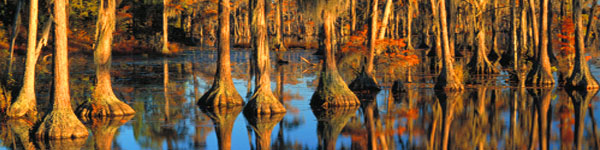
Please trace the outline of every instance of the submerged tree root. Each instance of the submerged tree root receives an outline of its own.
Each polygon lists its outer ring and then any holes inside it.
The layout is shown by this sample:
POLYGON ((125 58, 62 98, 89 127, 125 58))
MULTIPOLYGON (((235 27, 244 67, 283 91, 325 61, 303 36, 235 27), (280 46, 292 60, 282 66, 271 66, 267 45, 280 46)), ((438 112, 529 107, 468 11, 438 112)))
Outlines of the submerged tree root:
POLYGON ((332 107, 339 107, 356 106, 360 105, 358 97, 348 88, 346 84, 337 73, 332 73, 327 71, 323 71, 319 81, 319 85, 316 90, 311 99, 310 105, 313 107, 317 106, 325 108, 332 107))
POLYGON ((464 87, 462 83, 462 80, 457 77, 454 72, 447 71, 445 67, 441 72, 438 78, 437 77, 437 81, 435 84, 434 89, 438 90, 449 91, 460 91, 464 90, 464 87))
POLYGON ((284 113, 287 111, 280 101, 278 101, 274 95, 270 92, 259 91, 254 94, 254 95, 249 101, 247 105, 246 105, 244 109, 244 113, 261 115, 266 114, 275 114, 284 113))
POLYGON ((373 76, 367 74, 364 70, 349 84, 349 88, 353 91, 379 91, 381 90, 374 78, 373 76))
POLYGON ((85 102, 78 107, 75 112, 78 116, 83 117, 108 116, 121 116, 132 115, 136 113, 130 106, 114 97, 110 96, 104 96, 93 100, 85 102))
POLYGON ((239 106, 244 104, 242 103, 244 103, 242 98, 233 86, 217 86, 219 87, 214 87, 212 88, 208 91, 198 100, 197 104, 200 106, 204 106, 208 107, 212 106, 214 107, 229 106, 239 106))
MULTIPOLYGON (((468 64, 469 72, 476 74, 495 74, 499 73, 498 69, 490 62, 486 60, 478 61, 473 60, 468 64)), ((475 59, 477 58, 472 58, 475 59)))
POLYGON ((38 139, 67 139, 84 138, 88 136, 88 130, 75 115, 72 111, 66 110, 54 110, 46 115, 36 132, 35 135, 38 139))
POLYGON ((36 116, 37 112, 35 101, 35 94, 26 94, 22 93, 18 96, 17 101, 16 101, 10 106, 7 112, 7 116, 14 118, 22 117, 26 115, 31 116, 36 116))

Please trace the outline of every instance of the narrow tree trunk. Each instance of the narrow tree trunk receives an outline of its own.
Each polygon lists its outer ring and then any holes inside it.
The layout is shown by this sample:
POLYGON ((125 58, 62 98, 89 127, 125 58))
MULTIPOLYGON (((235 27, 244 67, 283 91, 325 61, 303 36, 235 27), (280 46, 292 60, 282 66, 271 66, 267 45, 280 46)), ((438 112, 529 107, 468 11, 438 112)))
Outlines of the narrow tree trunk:
MULTIPOLYGON (((393 4, 393 0, 386 0, 386 3, 383 15, 382 23, 381 28, 379 32, 379 35, 377 39, 384 39, 389 20, 392 9, 393 4)), ((380 53, 379 51, 378 53, 380 53)))
POLYGON ((350 0, 351 6, 350 5, 351 21, 351 33, 354 33, 356 30, 356 25, 357 19, 356 21, 357 17, 356 19, 357 16, 356 11, 356 6, 357 0, 350 0))
POLYGON ((21 117, 28 113, 33 113, 30 115, 34 116, 36 113, 36 104, 35 81, 35 66, 37 58, 36 55, 36 47, 38 16, 38 0, 30 0, 29 21, 28 33, 27 50, 27 55, 25 65, 25 72, 23 78, 23 86, 22 86, 16 101, 12 104, 7 113, 8 117, 21 117))
POLYGON ((168 46, 168 17, 167 12, 169 0, 163 0, 163 17, 162 24, 163 32, 162 43, 163 41, 162 49, 161 53, 164 54, 170 54, 170 52, 168 46))
POLYGON ((406 26, 407 24, 406 33, 406 48, 410 50, 414 49, 411 43, 412 43, 412 22, 415 9, 414 11, 415 4, 413 3, 417 1, 409 0, 408 6, 407 19, 406 26))
POLYGON ((277 54, 276 52, 277 58, 277 62, 283 62, 283 52, 285 52, 287 50, 284 43, 285 39, 284 40, 283 29, 283 5, 282 7, 283 0, 278 0, 276 8, 277 12, 276 13, 275 21, 276 39, 276 43, 275 45, 277 49, 277 54))
POLYGON ((565 87, 569 89, 577 89, 581 90, 590 89, 599 89, 598 81, 592 76, 588 66, 587 61, 585 57, 585 41, 583 32, 582 9, 582 4, 581 0, 573 0, 572 8, 573 6, 573 19, 575 26, 575 58, 574 67, 570 75, 567 80, 565 87))
POLYGON ((593 28, 592 25, 596 19, 595 18, 595 9, 598 4, 598 2, 594 0, 591 2, 593 3, 591 8, 590 13, 588 16, 589 20, 587 25, 586 26, 586 30, 584 40, 585 40, 584 43, 589 45, 588 41, 591 41, 589 40, 588 40, 590 36, 591 30, 593 28))
MULTIPOLYGON (((538 21, 536 15, 535 4, 535 0, 528 0, 529 4, 530 16, 531 16, 533 35, 535 35, 531 37, 533 37, 533 47, 535 47, 537 49, 539 45, 539 38, 540 34, 538 28, 540 28, 539 24, 538 26, 538 21)), ((534 51, 535 56, 541 55, 539 53, 539 49, 534 51)), ((540 12, 540 15, 543 19, 546 15, 542 13, 541 14, 540 12)), ((542 7, 547 6, 542 4, 541 8, 542 7)))
POLYGON ((76 114, 83 117, 100 116, 114 116, 131 115, 136 112, 128 105, 120 101, 115 95, 112 88, 110 71, 111 67, 111 49, 116 22, 116 0, 101 0, 99 9, 97 27, 97 34, 94 55, 94 62, 96 66, 96 85, 93 92, 91 101, 86 101, 76 109, 76 114))
MULTIPOLYGON (((534 33, 534 37, 540 37, 533 40, 540 39, 542 43, 534 44, 538 46, 537 57, 537 61, 533 65, 533 70, 530 71, 527 76, 526 84, 533 86, 540 86, 544 87, 553 86, 555 82, 551 70, 551 66, 550 61, 548 55, 548 28, 547 23, 548 25, 548 4, 549 0, 542 0, 541 7, 542 5, 541 18, 541 24, 542 25, 538 26, 535 20, 535 15, 532 15, 534 33), (537 32, 537 27, 541 28, 541 32, 537 32)), ((530 5, 533 4, 532 0, 530 0, 530 5)))
POLYGON ((433 17, 433 21, 432 25, 435 31, 435 39, 436 37, 435 44, 435 51, 437 60, 434 62, 436 65, 436 69, 435 73, 437 74, 442 67, 443 62, 442 59, 442 44, 440 27, 439 22, 440 24, 438 11, 437 4, 438 6, 438 1, 434 0, 430 0, 431 4, 432 11, 433 17))
MULTIPOLYGON (((10 53, 8 61, 8 66, 6 72, 7 77, 11 77, 12 75, 12 68, 14 57, 14 48, 16 40, 18 33, 17 33, 21 24, 21 12, 22 4, 24 0, 18 0, 17 6, 14 18, 14 23, 12 27, 11 35, 10 40, 9 51, 10 53)), ((5 78, 8 79, 10 78, 5 78)))
POLYGON ((271 83, 269 75, 272 67, 270 63, 268 42, 267 38, 266 11, 267 0, 250 0, 251 7, 250 12, 252 29, 251 27, 254 56, 256 63, 256 71, 257 73, 255 90, 254 94, 243 111, 253 114, 267 114, 284 113, 287 111, 278 99, 274 95, 271 90, 271 83))
POLYGON ((366 64, 364 64, 364 68, 358 76, 352 82, 349 86, 351 90, 356 91, 361 91, 365 90, 370 91, 379 91, 380 89, 376 80, 374 72, 374 63, 375 55, 378 53, 375 48, 375 42, 377 39, 377 30, 378 26, 377 25, 378 11, 377 6, 378 8, 378 0, 371 0, 373 8, 369 10, 371 10, 370 26, 368 30, 368 44, 369 52, 368 52, 366 64))
POLYGON ((55 51, 53 56, 54 60, 53 71, 53 76, 52 100, 53 102, 51 111, 46 115, 35 134, 37 138, 46 139, 82 138, 88 137, 88 133, 87 129, 75 115, 71 107, 69 84, 68 52, 67 29, 67 25, 66 0, 54 0, 54 18, 56 23, 55 32, 55 51))
POLYGON ((435 85, 435 89, 439 90, 462 91, 464 88, 461 78, 460 80, 454 70, 453 64, 453 57, 450 52, 451 52, 448 31, 448 27, 446 19, 447 19, 446 13, 445 0, 439 0, 439 11, 440 15, 439 15, 441 34, 443 41, 443 48, 442 57, 443 61, 442 70, 439 76, 435 85))
POLYGON ((229 31, 230 27, 229 23, 230 19, 230 0, 219 0, 219 5, 218 9, 219 13, 218 19, 219 23, 218 33, 219 33, 217 38, 218 42, 218 57, 217 72, 216 72, 212 87, 198 100, 198 105, 207 107, 216 106, 224 106, 243 105, 243 100, 235 88, 233 83, 231 74, 230 51, 230 33, 229 31))
POLYGON ((334 26, 335 17, 332 12, 324 11, 322 15, 322 19, 323 23, 322 28, 319 35, 319 40, 324 42, 320 42, 319 49, 322 49, 325 53, 320 74, 318 86, 316 90, 311 99, 310 105, 313 106, 327 107, 346 106, 353 106, 361 104, 356 96, 348 87, 344 81, 339 74, 335 61, 335 57, 333 53, 334 50, 332 44, 332 29, 334 26))

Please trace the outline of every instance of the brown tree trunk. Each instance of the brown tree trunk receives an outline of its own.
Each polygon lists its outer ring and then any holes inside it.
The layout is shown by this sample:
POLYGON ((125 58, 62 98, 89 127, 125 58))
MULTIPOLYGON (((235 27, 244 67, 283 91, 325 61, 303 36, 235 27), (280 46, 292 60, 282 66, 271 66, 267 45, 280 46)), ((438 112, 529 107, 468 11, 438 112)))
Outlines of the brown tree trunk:
POLYGON ((101 0, 99 9, 97 27, 97 34, 94 55, 94 62, 96 66, 96 85, 92 94, 92 98, 90 101, 86 101, 76 109, 76 114, 87 117, 96 116, 114 116, 131 115, 136 112, 128 105, 120 101, 115 95, 112 88, 110 71, 111 67, 111 49, 113 38, 113 33, 115 29, 116 19, 116 0, 101 0))
POLYGON ((28 113, 32 113, 31 116, 35 116, 36 112, 36 104, 35 81, 35 66, 37 58, 36 55, 36 47, 38 16, 38 0, 30 0, 29 21, 28 33, 27 50, 27 55, 25 65, 25 72, 23 78, 23 86, 22 86, 16 101, 11 105, 7 113, 8 117, 21 117, 28 113))
POLYGON ((66 0, 54 0, 54 18, 56 23, 55 32, 55 51, 53 56, 54 60, 53 71, 52 105, 51 111, 44 118, 35 134, 37 138, 46 139, 84 138, 88 137, 88 133, 87 129, 75 115, 71 107, 69 84, 68 50, 67 25, 66 0))
POLYGON ((276 9, 277 10, 275 19, 276 41, 275 45, 277 49, 277 54, 276 52, 277 58, 277 62, 282 62, 283 60, 283 52, 285 52, 287 50, 284 43, 285 39, 284 40, 283 29, 283 5, 282 7, 283 0, 278 0, 277 4, 276 9))
POLYGON ((586 30, 584 40, 585 40, 584 43, 587 44, 588 44, 589 38, 593 27, 592 26, 592 25, 596 19, 595 18, 595 9, 598 4, 598 2, 594 0, 592 0, 592 6, 589 12, 590 12, 588 21, 589 20, 587 25, 586 26, 586 30))
POLYGON ((450 45, 448 31, 448 27, 446 19, 447 19, 446 13, 445 0, 439 0, 439 15, 441 34, 443 41, 443 48, 442 57, 443 61, 442 70, 440 74, 437 79, 437 81, 435 85, 435 89, 439 90, 462 91, 464 88, 461 78, 460 80, 454 70, 453 63, 453 57, 450 53, 451 49, 450 50, 450 45))
POLYGON ((323 20, 322 29, 318 31, 320 31, 319 38, 320 43, 319 48, 325 52, 324 59, 322 65, 322 69, 320 73, 319 81, 318 86, 316 90, 311 99, 310 105, 313 106, 327 107, 348 106, 353 106, 361 104, 356 96, 348 87, 345 82, 341 77, 338 72, 333 52, 332 37, 335 18, 334 14, 328 10, 324 10, 322 16, 322 22, 323 20))
MULTIPOLYGON (((383 15, 383 18, 381 28, 379 32, 379 35, 377 39, 383 39, 385 38, 385 34, 387 29, 388 23, 390 19, 389 19, 391 12, 393 4, 393 1, 391 0, 386 0, 386 3, 383 15)), ((380 53, 382 52, 377 52, 380 53)), ((412 4, 412 1, 411 2, 412 4)))
POLYGON ((167 55, 165 54, 170 54, 170 52, 168 46, 168 17, 167 13, 169 0, 163 0, 163 9, 162 26, 163 32, 162 43, 163 41, 162 49, 161 53, 167 55))
POLYGON ((212 87, 198 100, 198 105, 207 107, 214 106, 224 106, 243 105, 243 100, 235 88, 233 83, 231 74, 230 51, 230 27, 229 23, 230 19, 230 0, 219 0, 219 19, 218 38, 217 36, 218 44, 218 57, 217 72, 216 72, 212 87))
POLYGON ((256 75, 257 73, 255 90, 254 94, 243 111, 253 114, 265 114, 284 113, 287 111, 278 99, 274 95, 271 90, 271 83, 269 75, 271 70, 271 67, 269 55, 269 49, 267 41, 266 9, 267 1, 265 0, 251 0, 250 3, 251 7, 250 11, 251 21, 251 29, 254 52, 254 57, 256 61, 256 75))
POLYGON ((406 27, 407 25, 406 32, 406 48, 410 50, 414 49, 411 43, 412 43, 412 23, 414 12, 415 11, 414 8, 416 4, 413 2, 416 2, 417 1, 409 0, 408 7, 407 18, 406 27))
POLYGON ((378 11, 377 6, 378 8, 378 0, 372 0, 372 7, 371 11, 370 26, 368 30, 368 45, 369 51, 367 57, 366 63, 364 67, 365 67, 357 77, 353 80, 349 86, 351 90, 356 91, 361 91, 365 90, 370 91, 379 91, 380 89, 376 80, 374 72, 374 63, 375 55, 378 53, 375 48, 375 43, 377 39, 377 30, 378 26, 377 25, 378 11))
MULTIPOLYGON (((18 33, 17 33, 21 24, 21 10, 23 3, 24 0, 18 0, 17 6, 14 18, 14 23, 12 28, 10 40, 9 50, 10 56, 9 54, 8 64, 6 72, 6 77, 12 77, 12 68, 14 57, 14 48, 16 40, 18 33)), ((5 78, 8 79, 10 78, 5 78)))
MULTIPOLYGON (((498 69, 491 63, 487 56, 486 35, 485 14, 480 12, 486 11, 486 1, 481 1, 477 4, 479 9, 479 10, 475 11, 481 14, 476 17, 474 17, 479 30, 477 34, 477 39, 478 43, 475 52, 468 65, 469 72, 475 74, 492 74, 499 73, 498 69)), ((493 43, 495 39, 492 39, 493 43)))
MULTIPOLYGON (((534 33, 534 37, 540 37, 538 38, 534 38, 534 42, 539 38, 541 43, 535 42, 538 49, 536 54, 537 56, 537 60, 538 61, 534 62, 532 70, 528 73, 526 83, 531 86, 540 86, 544 87, 553 86, 555 82, 551 70, 551 66, 548 54, 548 34, 547 36, 548 30, 548 4, 549 0, 542 0, 541 7, 542 5, 541 18, 541 24, 542 25, 538 26, 534 15, 532 15, 534 33), (541 28, 541 31, 538 32, 536 28, 541 28)), ((533 0, 530 0, 530 5, 533 5, 533 0)))
POLYGON ((573 6, 573 19, 575 26, 575 58, 574 67, 570 75, 567 80, 565 87, 569 89, 577 89, 581 90, 590 89, 595 89, 599 88, 598 81, 592 76, 588 66, 587 61, 585 57, 585 42, 583 30, 582 11, 582 4, 581 0, 573 0, 572 8, 573 6))
POLYGON ((350 0, 351 6, 350 5, 351 21, 351 33, 354 33, 356 30, 356 24, 357 20, 356 7, 357 0, 350 0))
POLYGON ((437 4, 438 6, 438 1, 434 0, 430 0, 433 17, 432 16, 433 20, 432 27, 435 31, 435 39, 436 37, 435 44, 435 51, 437 60, 434 62, 436 65, 436 69, 435 73, 437 74, 442 67, 443 62, 442 61, 442 44, 440 27, 439 22, 440 24, 438 11, 437 4))

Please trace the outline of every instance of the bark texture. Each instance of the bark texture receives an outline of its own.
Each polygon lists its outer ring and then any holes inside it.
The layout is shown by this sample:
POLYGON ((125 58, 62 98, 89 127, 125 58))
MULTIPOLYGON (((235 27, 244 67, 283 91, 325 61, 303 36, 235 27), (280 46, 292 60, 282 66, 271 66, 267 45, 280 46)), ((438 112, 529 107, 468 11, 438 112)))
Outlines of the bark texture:
POLYGON ((599 87, 598 82, 591 73, 588 66, 587 61, 585 57, 585 42, 583 30, 582 11, 582 4, 581 0, 572 0, 573 4, 572 3, 573 11, 573 20, 575 24, 575 60, 573 69, 570 75, 567 79, 566 83, 565 88, 570 89, 576 89, 580 90, 591 89, 598 89, 599 87))
POLYGON ((316 90, 311 99, 310 105, 320 107, 334 107, 355 106, 361 104, 356 96, 348 87, 345 82, 341 77, 338 72, 335 60, 334 51, 332 43, 332 37, 335 18, 332 12, 324 11, 323 18, 323 23, 321 32, 319 36, 320 48, 325 52, 323 65, 320 74, 318 86, 316 90))
MULTIPOLYGON (((536 54, 537 56, 537 60, 538 61, 534 62, 532 70, 527 74, 526 84, 530 86, 534 86, 545 87, 554 86, 554 82, 555 83, 551 69, 551 66, 548 54, 548 28, 547 23, 548 25, 548 4, 549 0, 542 0, 541 7, 542 5, 541 18, 541 25, 537 26, 535 15, 532 16, 534 33, 540 33, 539 34, 534 34, 534 37, 540 37, 538 38, 534 38, 535 43, 537 43, 538 49, 536 54), (537 32, 537 27, 541 28, 541 31, 537 32), (537 42, 537 39, 540 39, 540 42, 537 42)), ((530 5, 533 5, 533 2, 530 2, 530 5)))
POLYGON ((115 15, 116 13, 116 0, 101 0, 99 10, 97 26, 96 40, 94 54, 94 62, 96 66, 96 85, 92 94, 92 98, 90 101, 86 101, 76 109, 76 114, 80 116, 92 117, 93 116, 119 116, 135 114, 135 111, 127 104, 118 99, 113 92, 110 71, 112 62, 111 59, 111 49, 113 38, 113 33, 115 29, 116 19, 115 15))
POLYGON ((79 138, 87 138, 88 132, 86 128, 75 115, 71 107, 69 84, 68 50, 67 25, 66 0, 54 0, 54 16, 56 24, 55 31, 55 49, 53 57, 54 58, 53 73, 53 84, 51 100, 53 102, 51 111, 45 117, 34 135, 39 139, 56 139, 79 138))
POLYGON ((205 93, 198 101, 198 105, 203 106, 213 106, 217 107, 224 106, 238 106, 243 105, 243 99, 237 91, 233 83, 231 75, 230 52, 230 28, 229 24, 230 18, 230 0, 219 0, 219 21, 218 19, 220 25, 218 30, 218 63, 217 70, 213 84, 210 90, 205 93))
POLYGON ((38 16, 38 0, 30 0, 29 21, 28 33, 27 46, 27 53, 25 65, 25 72, 23 78, 23 86, 22 86, 16 101, 11 105, 7 113, 8 117, 21 117, 31 112, 31 116, 35 116, 36 112, 36 104, 35 81, 35 66, 37 58, 36 55, 36 47, 38 16))
POLYGON ((461 91, 465 88, 462 83, 462 79, 459 79, 455 72, 453 65, 453 57, 451 53, 450 46, 448 31, 448 27, 446 19, 447 19, 446 13, 445 0, 439 0, 439 15, 441 34, 443 40, 442 63, 442 69, 437 79, 437 81, 434 87, 437 90, 457 91, 461 91))
POLYGON ((255 92, 244 109, 244 111, 254 114, 268 114, 285 113, 286 109, 278 99, 274 95, 271 90, 271 83, 269 75, 272 67, 270 62, 269 53, 269 49, 267 41, 266 7, 268 1, 264 0, 250 0, 251 10, 251 28, 254 50, 254 57, 256 61, 256 83, 255 92))

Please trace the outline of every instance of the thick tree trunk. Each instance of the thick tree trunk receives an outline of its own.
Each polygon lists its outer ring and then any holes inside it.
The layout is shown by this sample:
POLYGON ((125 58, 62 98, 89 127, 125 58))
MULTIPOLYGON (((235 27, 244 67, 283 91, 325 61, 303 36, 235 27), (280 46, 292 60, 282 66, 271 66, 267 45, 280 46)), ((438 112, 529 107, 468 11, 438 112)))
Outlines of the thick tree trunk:
POLYGON ((115 95, 112 88, 110 71, 111 67, 111 49, 116 22, 116 0, 101 0, 98 16, 96 40, 94 55, 94 62, 96 66, 96 85, 92 94, 92 98, 90 101, 86 101, 76 109, 76 114, 87 117, 96 116, 116 116, 131 115, 136 112, 128 105, 120 101, 115 95))
POLYGON ((462 91, 464 88, 461 78, 460 80, 454 70, 453 63, 453 57, 450 52, 451 52, 448 31, 448 27, 446 19, 447 19, 446 13, 445 0, 439 0, 439 15, 441 34, 443 41, 443 46, 442 59, 443 63, 441 72, 437 79, 437 81, 435 85, 435 89, 440 90, 458 91, 462 91))
POLYGON ((36 55, 36 47, 38 16, 38 0, 30 0, 29 21, 28 33, 27 50, 27 55, 25 65, 25 72, 23 78, 23 86, 22 86, 16 101, 11 105, 7 113, 8 117, 21 117, 28 113, 32 113, 31 116, 35 116, 36 112, 36 104, 35 81, 35 66, 37 58, 36 55))
POLYGON ((198 100, 198 105, 207 107, 218 106, 224 106, 243 105, 243 100, 235 88, 233 83, 231 74, 230 51, 230 34, 229 30, 230 28, 229 24, 230 18, 230 0, 219 0, 219 16, 218 41, 218 61, 217 72, 216 72, 212 87, 198 100))
POLYGON ((320 31, 319 38, 320 43, 319 48, 323 50, 325 54, 323 58, 322 69, 320 73, 319 81, 318 86, 316 90, 311 99, 310 105, 313 106, 328 107, 353 106, 361 104, 356 96, 348 87, 345 82, 341 77, 338 72, 333 52, 334 50, 332 44, 332 34, 334 25, 335 17, 332 12, 324 11, 322 15, 322 19, 323 23, 322 28, 320 31))
POLYGON ((55 31, 55 51, 53 56, 54 60, 53 71, 53 77, 52 100, 53 102, 51 111, 46 115, 35 134, 37 138, 46 139, 84 138, 88 137, 88 133, 87 129, 75 115, 71 107, 69 84, 68 50, 67 31, 67 25, 66 0, 54 0, 54 16, 56 24, 55 31))
POLYGON ((582 9, 582 4, 581 0, 573 0, 572 8, 573 6, 573 19, 575 26, 575 58, 574 67, 570 75, 567 79, 566 83, 565 88, 572 89, 577 89, 581 90, 590 89, 598 89, 599 87, 598 82, 591 73, 588 66, 587 61, 585 57, 585 41, 583 32, 582 9))
POLYGON ((163 34, 162 41, 163 43, 161 53, 164 54, 170 54, 170 52, 168 46, 168 17, 167 12, 169 0, 163 0, 163 7, 162 22, 163 34))
MULTIPOLYGON (((473 55, 468 65, 469 69, 469 72, 473 74, 494 74, 499 73, 498 69, 491 63, 487 56, 486 35, 486 27, 484 22, 485 18, 484 15, 480 15, 476 18, 479 30, 477 34, 477 41, 478 39, 477 49, 473 55)), ((481 10, 479 11, 484 11, 486 6, 482 6, 481 10)))
POLYGON ((267 114, 284 113, 287 111, 278 99, 274 95, 271 90, 271 83, 269 75, 272 67, 270 62, 269 53, 269 49, 267 41, 266 9, 267 1, 265 0, 250 0, 251 8, 251 25, 252 39, 254 51, 254 57, 256 61, 256 73, 257 73, 255 90, 254 94, 243 111, 253 114, 267 114))
MULTIPOLYGON (((535 15, 532 15, 534 33, 534 37, 540 37, 538 38, 534 38, 534 41, 539 38, 541 43, 535 42, 538 47, 537 53, 537 60, 538 61, 534 62, 532 70, 528 73, 527 77, 526 84, 532 86, 539 86, 544 87, 553 86, 555 82, 551 70, 551 66, 550 61, 548 55, 548 28, 547 23, 548 25, 548 4, 549 0, 542 0, 541 7, 542 5, 541 18, 541 25, 537 26, 535 15), (541 28, 541 32, 537 32, 537 27, 541 28)), ((530 1, 530 5, 534 4, 530 1)))

